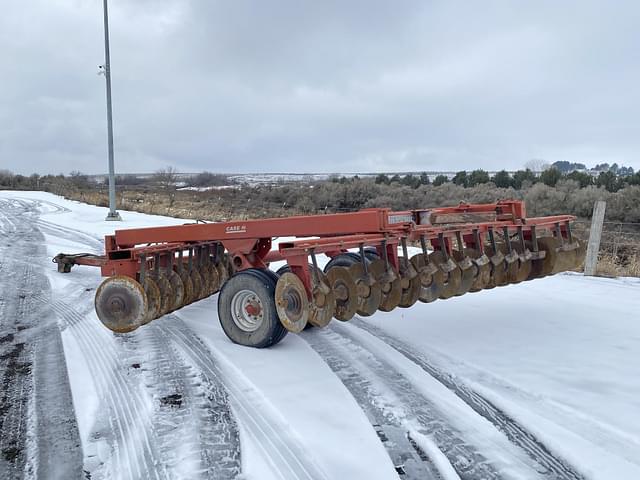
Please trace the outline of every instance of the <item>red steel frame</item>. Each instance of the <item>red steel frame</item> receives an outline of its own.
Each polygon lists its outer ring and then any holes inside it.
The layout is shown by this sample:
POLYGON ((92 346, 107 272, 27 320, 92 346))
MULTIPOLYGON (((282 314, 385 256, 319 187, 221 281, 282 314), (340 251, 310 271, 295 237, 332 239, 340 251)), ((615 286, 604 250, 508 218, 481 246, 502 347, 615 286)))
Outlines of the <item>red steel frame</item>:
POLYGON ((486 204, 466 204, 450 207, 405 211, 393 211, 383 208, 369 209, 348 213, 237 221, 218 223, 196 223, 183 225, 119 230, 105 237, 105 255, 100 257, 81 257, 74 259, 74 263, 101 267, 103 276, 122 275, 136 278, 144 261, 145 268, 153 266, 160 259, 160 266, 166 266, 177 253, 181 258, 185 250, 198 256, 202 249, 224 248, 230 256, 234 271, 250 268, 265 268, 273 261, 286 260, 294 273, 300 277, 310 296, 312 287, 308 267, 308 257, 323 253, 332 257, 351 248, 374 246, 381 257, 386 256, 393 267, 398 270, 398 245, 405 242, 429 241, 434 249, 446 249, 450 254, 456 240, 482 250, 486 235, 496 231, 500 234, 519 234, 523 240, 533 241, 533 249, 537 251, 536 236, 543 231, 551 231, 562 242, 572 243, 570 224, 576 217, 569 215, 527 218, 523 201, 509 200, 486 204), (283 236, 307 238, 280 243, 277 250, 271 251, 272 239, 283 236))

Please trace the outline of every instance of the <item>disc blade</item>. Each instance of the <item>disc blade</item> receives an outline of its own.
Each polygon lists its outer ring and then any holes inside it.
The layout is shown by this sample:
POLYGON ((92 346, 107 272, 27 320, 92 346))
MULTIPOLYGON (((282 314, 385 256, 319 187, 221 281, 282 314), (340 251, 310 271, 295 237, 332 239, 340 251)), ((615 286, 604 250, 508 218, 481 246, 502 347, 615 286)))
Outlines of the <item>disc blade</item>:
POLYGON ((381 301, 382 295, 380 287, 371 276, 366 276, 361 262, 353 264, 349 268, 349 273, 356 285, 358 300, 357 314, 364 317, 373 315, 377 311, 381 301))
POLYGON ((134 279, 124 276, 116 276, 105 279, 97 290, 95 297, 95 307, 98 317, 105 326, 116 333, 125 333, 133 331, 144 323, 148 314, 148 302, 143 287, 134 279))
POLYGON ((440 270, 428 261, 428 257, 421 253, 414 255, 411 259, 412 264, 417 271, 420 279, 420 289, 419 300, 424 303, 430 303, 438 299, 444 287, 445 279, 445 274, 440 270))
POLYGON ((355 314, 358 307, 358 300, 356 283, 351 276, 347 267, 333 266, 327 270, 326 275, 329 285, 334 293, 336 304, 334 317, 341 321, 349 321, 355 314))
POLYGON ((374 259, 369 265, 369 269, 379 285, 381 290, 382 296, 378 310, 387 312, 391 311, 399 305, 402 294, 402 287, 400 278, 398 274, 394 272, 396 278, 390 282, 383 280, 387 273, 384 261, 380 259, 374 259))
POLYGON ((308 321, 309 315, 309 302, 306 291, 302 282, 299 277, 291 272, 285 272, 280 277, 276 285, 275 294, 275 299, 276 309, 281 323, 287 330, 296 333, 301 332, 305 327, 308 321))
POLYGON ((429 261, 435 265, 440 270, 444 273, 444 281, 442 291, 439 297, 441 299, 447 299, 456 295, 461 285, 461 270, 457 265, 450 271, 446 273, 446 257, 442 251, 436 251, 429 254, 429 261))
POLYGON ((312 292, 312 300, 309 306, 310 310, 309 315, 308 322, 317 327, 324 327, 329 324, 334 315, 336 307, 336 300, 334 294, 324 273, 319 269, 317 269, 317 276, 315 280, 312 274, 312 284, 317 278, 318 283, 314 285, 312 292))
POLYGON ((175 299, 174 295, 173 290, 169 281, 166 276, 162 273, 153 277, 153 279, 159 287, 160 293, 160 309, 159 316, 165 315, 167 313, 173 310, 173 306, 175 299))
POLYGON ((410 262, 410 260, 406 260, 404 256, 399 256, 398 261, 401 268, 400 273, 401 284, 402 288, 400 301, 398 306, 402 308, 407 308, 415 304, 418 300, 420 296, 421 285, 420 281, 420 277, 417 273, 417 271, 410 262), (409 262, 409 266, 405 266, 405 262, 409 262), (411 277, 411 273, 415 273, 415 276, 411 277))
POLYGON ((147 275, 143 283, 143 287, 146 295, 147 295, 148 307, 148 313, 143 324, 145 324, 156 318, 160 317, 160 307, 161 301, 160 296, 160 292, 159 288, 154 280, 147 275))
POLYGON ((165 274, 167 277, 171 286, 173 292, 174 298, 172 309, 173 310, 180 308, 184 305, 185 295, 185 291, 183 282, 179 275, 173 270, 168 270, 165 274))

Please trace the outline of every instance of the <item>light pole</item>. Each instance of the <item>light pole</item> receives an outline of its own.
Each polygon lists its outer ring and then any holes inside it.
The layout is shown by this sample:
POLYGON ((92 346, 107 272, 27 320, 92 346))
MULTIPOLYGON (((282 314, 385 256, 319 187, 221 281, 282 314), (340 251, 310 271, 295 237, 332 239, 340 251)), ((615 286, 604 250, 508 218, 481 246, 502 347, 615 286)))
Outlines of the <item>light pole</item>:
POLYGON ((109 186, 109 212, 106 218, 107 221, 122 221, 121 217, 116 208, 115 180, 114 163, 113 133, 112 118, 111 85, 110 62, 109 37, 108 22, 108 13, 107 0, 103 0, 104 22, 105 50, 105 62, 103 66, 106 82, 107 121, 108 139, 109 186))

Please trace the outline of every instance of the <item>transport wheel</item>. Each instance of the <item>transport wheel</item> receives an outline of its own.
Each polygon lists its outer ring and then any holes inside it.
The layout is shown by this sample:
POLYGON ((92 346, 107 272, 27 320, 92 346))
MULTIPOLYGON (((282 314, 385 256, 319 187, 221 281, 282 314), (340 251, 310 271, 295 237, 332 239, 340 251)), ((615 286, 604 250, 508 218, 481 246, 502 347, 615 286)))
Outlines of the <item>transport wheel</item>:
POLYGON ((225 333, 234 343, 257 348, 263 348, 271 346, 279 342, 284 336, 283 332, 284 328, 279 320, 274 297, 276 286, 275 278, 263 270, 257 269, 247 269, 239 272, 232 276, 224 285, 218 298, 218 314, 221 325, 225 333))
POLYGON ((476 276, 477 270, 474 264, 464 251, 453 250, 452 257, 461 271, 461 281, 460 286, 455 296, 460 296, 468 292, 472 287, 476 276))
POLYGON ((330 287, 334 294, 336 303, 334 317, 341 321, 347 321, 353 318, 358 308, 358 302, 357 287, 355 282, 351 276, 348 267, 334 265, 326 271, 326 277, 330 287))
POLYGON ((180 308, 184 305, 185 294, 184 285, 181 278, 175 271, 169 270, 166 274, 172 289, 174 297, 173 305, 172 306, 172 310, 176 310, 180 308))
POLYGON ((442 251, 433 251, 429 256, 429 261, 444 273, 444 281, 442 291, 439 297, 441 299, 447 299, 456 295, 460 288, 461 284, 461 269, 456 265, 449 271, 447 273, 447 263, 444 255, 442 251))
POLYGON ((364 317, 370 316, 377 311, 382 299, 382 294, 380 286, 375 280, 369 271, 369 275, 365 275, 362 263, 359 259, 349 267, 349 273, 351 277, 356 285, 358 301, 357 314, 364 317))
POLYGON ((334 315, 336 308, 336 301, 334 293, 326 276, 319 268, 317 271, 318 281, 316 285, 312 277, 313 286, 312 293, 312 300, 309 305, 309 313, 308 322, 314 326, 319 327, 324 327, 329 324, 334 315))
POLYGON ((143 324, 145 324, 160 316, 161 294, 158 286, 154 280, 147 275, 142 285, 147 297, 147 315, 143 324))
POLYGON ((444 273, 433 264, 427 261, 428 259, 423 253, 412 256, 411 261, 414 267, 418 271, 420 282, 420 289, 419 300, 424 303, 430 303, 438 299, 443 291, 446 277, 444 273))
POLYGON ((95 300, 95 309, 98 317, 103 324, 112 331, 119 333, 125 333, 133 331, 144 323, 148 314, 148 301, 143 287, 135 280, 126 276, 113 276, 103 281, 96 291, 95 300))
POLYGON ((159 316, 162 316, 169 312, 173 310, 174 300, 175 300, 173 290, 169 281, 166 276, 162 273, 161 273, 153 278, 159 288, 160 292, 160 309, 159 316))
POLYGON ((387 312, 391 311, 399 305, 402 295, 402 287, 400 278, 398 274, 394 272, 396 278, 390 281, 385 278, 388 274, 383 260, 377 259, 370 262, 369 267, 368 267, 377 282, 380 286, 382 297, 378 309, 381 311, 387 312))
POLYGON ((400 301, 398 306, 402 308, 408 308, 415 304, 419 299, 421 287, 420 278, 415 268, 408 259, 406 260, 404 256, 399 256, 398 259, 401 271, 400 276, 400 281, 402 289, 400 301), (415 277, 409 278, 411 273, 416 273, 415 277), (408 269, 405 266, 405 260, 409 263, 408 269))
POLYGON ((470 248, 466 248, 464 251, 467 256, 472 259, 473 262, 476 269, 476 273, 474 281, 470 290, 470 292, 478 292, 485 288, 491 282, 491 266, 489 263, 489 258, 481 253, 478 249, 470 248))
MULTIPOLYGON (((291 272, 284 272, 277 281, 274 294, 276 311, 281 323, 287 330, 295 333, 299 333, 304 329, 308 322, 310 313, 309 302, 306 290, 302 282, 298 276, 291 272)), ((225 285, 220 294, 224 293, 225 285)))

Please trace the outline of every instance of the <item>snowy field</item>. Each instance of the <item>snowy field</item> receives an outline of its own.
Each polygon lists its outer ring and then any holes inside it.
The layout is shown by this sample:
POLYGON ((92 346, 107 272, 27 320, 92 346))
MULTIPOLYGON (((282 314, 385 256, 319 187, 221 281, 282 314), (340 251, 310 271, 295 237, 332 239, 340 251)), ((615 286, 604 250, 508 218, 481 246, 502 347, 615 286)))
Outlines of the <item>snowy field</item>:
POLYGON ((183 479, 213 478, 274 479, 640 479, 640 282, 636 279, 604 279, 565 274, 376 315, 288 336, 272 349, 256 350, 231 344, 222 331, 216 316, 217 295, 186 307, 126 335, 115 335, 103 327, 93 311, 93 295, 101 279, 97 268, 75 267, 70 274, 58 274, 50 260, 56 253, 101 252, 103 236, 117 228, 178 224, 180 220, 122 211, 123 223, 104 223, 106 210, 43 193, 1 191, 0 198, 0 377, 3 381, 0 399, 1 440, 0 478, 183 479))

